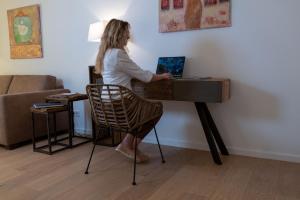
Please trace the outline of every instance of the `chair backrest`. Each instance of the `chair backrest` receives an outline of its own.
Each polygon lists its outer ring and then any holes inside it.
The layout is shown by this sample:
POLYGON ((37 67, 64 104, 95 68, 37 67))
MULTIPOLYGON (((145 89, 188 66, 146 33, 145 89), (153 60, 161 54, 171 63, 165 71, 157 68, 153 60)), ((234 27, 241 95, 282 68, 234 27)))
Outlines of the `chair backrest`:
POLYGON ((134 105, 138 100, 135 94, 131 91, 125 87, 117 85, 101 84, 89 84, 86 88, 87 93, 90 102, 93 115, 93 119, 97 125, 101 125, 114 128, 123 129, 131 129, 133 124, 131 120, 134 113, 134 105))

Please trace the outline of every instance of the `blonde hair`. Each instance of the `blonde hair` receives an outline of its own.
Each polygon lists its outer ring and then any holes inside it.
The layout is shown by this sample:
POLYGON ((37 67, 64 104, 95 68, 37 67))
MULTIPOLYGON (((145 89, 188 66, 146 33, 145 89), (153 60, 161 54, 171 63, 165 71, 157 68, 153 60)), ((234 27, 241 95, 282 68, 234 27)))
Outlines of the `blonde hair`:
POLYGON ((115 19, 111 19, 108 23, 105 28, 105 29, 101 38, 101 43, 99 49, 99 50, 96 61, 95 69, 95 73, 99 74, 102 72, 103 68, 103 61, 105 54, 108 49, 115 48, 123 49, 126 45, 129 38, 129 30, 130 26, 128 22, 120 20, 115 19))

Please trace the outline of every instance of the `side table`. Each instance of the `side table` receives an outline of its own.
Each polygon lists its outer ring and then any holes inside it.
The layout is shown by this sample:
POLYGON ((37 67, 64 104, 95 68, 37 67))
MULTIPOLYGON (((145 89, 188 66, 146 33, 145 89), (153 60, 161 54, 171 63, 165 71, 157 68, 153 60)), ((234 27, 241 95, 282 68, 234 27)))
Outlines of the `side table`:
POLYGON ((64 93, 62 94, 51 95, 47 97, 46 98, 46 102, 58 102, 62 103, 67 106, 69 115, 69 129, 70 133, 69 144, 70 148, 92 141, 92 138, 75 135, 74 126, 74 102, 88 99, 88 96, 85 94, 77 93, 73 93, 67 94, 69 93, 64 93), (84 141, 74 144, 73 143, 73 138, 79 138, 84 140, 84 141))
POLYGON ((33 151, 37 152, 44 153, 51 155, 56 152, 60 151, 64 149, 69 148, 69 144, 62 143, 63 140, 70 139, 70 133, 68 137, 64 137, 59 139, 57 139, 56 120, 56 114, 60 112, 63 112, 68 111, 68 107, 61 105, 63 106, 44 108, 37 108, 31 107, 32 118, 33 130, 32 134, 33 134, 32 140, 33 142, 33 151), (37 138, 35 128, 35 115, 37 114, 46 116, 46 123, 47 129, 48 143, 44 145, 37 147, 37 138), (50 117, 53 116, 53 132, 51 132, 50 117), (61 146, 63 147, 55 150, 51 148, 55 145, 61 146), (52 139, 54 136, 54 142, 52 139))

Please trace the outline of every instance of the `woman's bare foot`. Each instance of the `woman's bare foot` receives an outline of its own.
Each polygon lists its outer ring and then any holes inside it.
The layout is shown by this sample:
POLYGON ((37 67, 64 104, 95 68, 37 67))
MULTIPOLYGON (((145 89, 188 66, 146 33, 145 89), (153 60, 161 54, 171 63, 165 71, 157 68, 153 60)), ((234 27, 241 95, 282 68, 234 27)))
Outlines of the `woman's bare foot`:
MULTIPOLYGON (((121 143, 122 144, 119 144, 115 150, 119 152, 128 158, 132 160, 134 160, 134 152, 135 154, 134 150, 127 147, 121 143)), ((139 163, 145 162, 150 159, 149 158, 147 159, 143 153, 142 155, 138 153, 139 151, 138 149, 136 157, 136 162, 139 163)))
POLYGON ((137 154, 140 158, 142 161, 142 162, 146 162, 149 161, 150 157, 146 154, 145 154, 139 150, 137 150, 137 154))

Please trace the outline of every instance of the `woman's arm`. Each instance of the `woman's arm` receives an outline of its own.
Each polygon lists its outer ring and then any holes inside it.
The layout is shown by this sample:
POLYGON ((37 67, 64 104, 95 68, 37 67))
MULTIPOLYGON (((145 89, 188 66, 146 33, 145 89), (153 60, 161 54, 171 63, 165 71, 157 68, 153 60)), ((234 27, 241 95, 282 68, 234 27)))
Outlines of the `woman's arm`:
POLYGON ((122 71, 131 76, 141 81, 146 82, 158 81, 161 80, 168 79, 172 76, 168 73, 159 74, 153 74, 152 72, 145 70, 141 69, 137 64, 130 59, 128 55, 124 50, 120 50, 118 53, 118 60, 120 68, 120 71, 122 71))
POLYGON ((123 50, 119 50, 117 56, 118 66, 118 70, 122 71, 123 72, 133 78, 135 78, 143 82, 150 82, 153 76, 153 73, 149 71, 141 69, 137 64, 130 59, 127 53, 123 50))
POLYGON ((166 73, 162 73, 164 74, 153 74, 151 81, 152 82, 161 80, 165 80, 170 79, 171 75, 172 74, 166 73))

